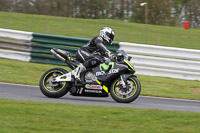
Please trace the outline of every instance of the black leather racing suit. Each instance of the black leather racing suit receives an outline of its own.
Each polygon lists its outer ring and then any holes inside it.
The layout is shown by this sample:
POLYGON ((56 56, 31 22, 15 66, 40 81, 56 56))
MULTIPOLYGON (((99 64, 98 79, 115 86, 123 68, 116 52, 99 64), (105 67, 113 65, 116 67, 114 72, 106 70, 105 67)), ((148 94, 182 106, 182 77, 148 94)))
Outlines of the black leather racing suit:
POLYGON ((87 44, 83 46, 78 50, 76 55, 76 59, 82 63, 83 63, 83 64, 87 69, 93 67, 97 65, 99 65, 101 58, 99 57, 104 56, 109 56, 110 52, 105 46, 106 42, 101 36, 96 36, 90 40, 87 44))

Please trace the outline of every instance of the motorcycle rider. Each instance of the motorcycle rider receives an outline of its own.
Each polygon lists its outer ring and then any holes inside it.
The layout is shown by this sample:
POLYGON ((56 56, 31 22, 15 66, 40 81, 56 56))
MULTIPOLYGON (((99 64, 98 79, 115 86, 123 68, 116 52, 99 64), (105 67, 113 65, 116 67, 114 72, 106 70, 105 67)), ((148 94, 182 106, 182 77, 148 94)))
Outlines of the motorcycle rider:
POLYGON ((114 32, 111 28, 107 27, 105 27, 100 30, 100 35, 98 35, 91 39, 87 44, 83 46, 78 50, 76 55, 76 59, 81 62, 79 66, 74 70, 72 71, 72 75, 74 75, 75 79, 77 79, 80 83, 81 81, 80 76, 81 72, 89 68, 95 67, 96 66, 100 64, 100 58, 101 56, 105 56, 110 58, 113 56, 109 50, 104 46, 108 44, 111 45, 114 39, 114 32))

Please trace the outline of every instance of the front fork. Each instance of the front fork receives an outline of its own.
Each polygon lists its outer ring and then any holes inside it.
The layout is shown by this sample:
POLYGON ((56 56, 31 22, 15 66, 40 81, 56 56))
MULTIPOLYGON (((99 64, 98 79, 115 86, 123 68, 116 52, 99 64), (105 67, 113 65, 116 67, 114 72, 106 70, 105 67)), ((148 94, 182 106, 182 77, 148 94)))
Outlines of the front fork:
POLYGON ((121 83, 123 88, 126 88, 126 85, 124 75, 120 75, 121 83))
POLYGON ((126 84, 127 79, 133 74, 122 74, 121 76, 120 74, 121 83, 123 88, 126 88, 127 87, 126 84))

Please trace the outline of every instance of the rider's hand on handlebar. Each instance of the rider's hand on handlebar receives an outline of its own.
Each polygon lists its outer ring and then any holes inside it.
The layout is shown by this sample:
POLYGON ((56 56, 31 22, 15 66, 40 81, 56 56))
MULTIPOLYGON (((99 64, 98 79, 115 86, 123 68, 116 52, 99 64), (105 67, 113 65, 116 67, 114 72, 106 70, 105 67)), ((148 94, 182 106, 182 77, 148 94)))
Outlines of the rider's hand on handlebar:
POLYGON ((116 56, 113 54, 111 54, 109 58, 112 60, 110 61, 116 61, 116 56))
POLYGON ((112 55, 110 51, 105 53, 110 60, 112 61, 116 61, 116 57, 113 53, 112 55))

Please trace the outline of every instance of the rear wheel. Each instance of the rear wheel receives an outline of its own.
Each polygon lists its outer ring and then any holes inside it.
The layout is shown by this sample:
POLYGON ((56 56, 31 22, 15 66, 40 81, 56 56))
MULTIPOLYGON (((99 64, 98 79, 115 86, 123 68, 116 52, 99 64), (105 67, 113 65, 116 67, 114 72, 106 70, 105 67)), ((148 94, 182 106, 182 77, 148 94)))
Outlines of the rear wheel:
POLYGON ((68 86, 69 86, 67 82, 53 82, 53 78, 58 77, 56 76, 60 76, 64 74, 68 73, 65 69, 61 68, 54 68, 50 69, 43 74, 40 80, 40 83, 39 84, 41 92, 46 96, 52 98, 58 98, 64 96, 69 90, 68 86))
POLYGON ((141 85, 138 79, 134 76, 131 76, 127 79, 126 84, 126 88, 123 88, 122 84, 121 83, 121 79, 119 78, 114 81, 110 89, 110 93, 113 99, 118 102, 123 103, 129 103, 133 101, 139 96, 141 89, 141 85))

